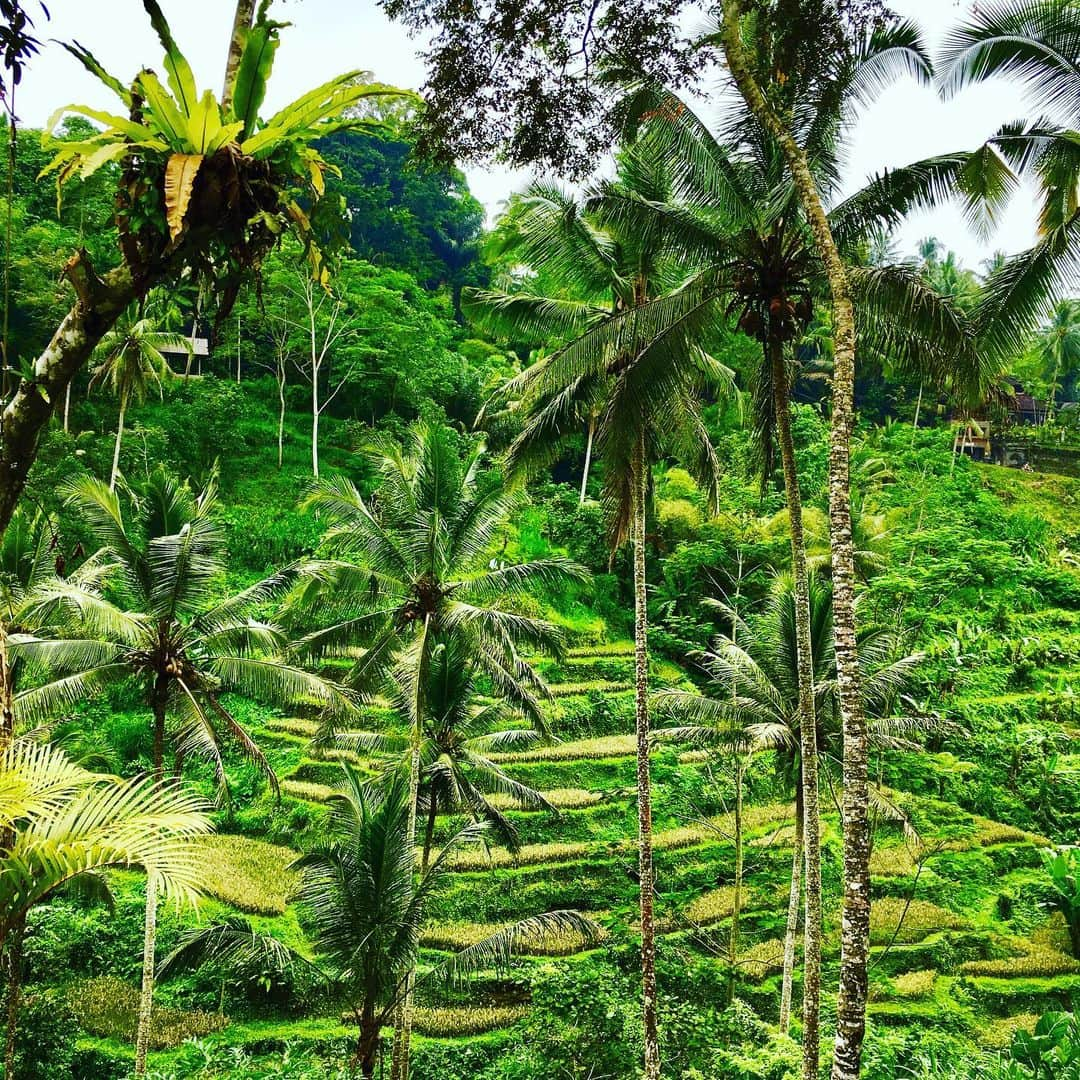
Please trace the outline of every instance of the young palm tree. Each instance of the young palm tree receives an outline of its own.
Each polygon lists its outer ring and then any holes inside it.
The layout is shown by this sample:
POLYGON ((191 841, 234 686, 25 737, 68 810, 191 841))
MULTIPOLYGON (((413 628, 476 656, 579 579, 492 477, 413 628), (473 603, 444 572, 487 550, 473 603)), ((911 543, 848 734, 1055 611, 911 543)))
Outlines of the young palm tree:
MULTIPOLYGON (((486 822, 496 837, 513 851, 519 846, 516 828, 489 796, 503 796, 522 809, 556 811, 540 792, 513 779, 488 756, 491 752, 531 745, 546 734, 545 729, 514 727, 500 730, 498 726, 521 714, 505 703, 481 697, 478 673, 461 641, 453 637, 444 640, 436 639, 431 649, 424 686, 418 799, 428 810, 419 866, 423 874, 429 867, 437 813, 465 813, 475 822, 486 822)), ((408 754, 412 739, 379 732, 350 731, 339 738, 341 746, 394 755, 408 754)), ((411 677, 407 671, 401 671, 399 685, 391 698, 403 716, 410 716, 411 677)))
POLYGON ((101 385, 107 385, 119 403, 118 423, 109 483, 110 490, 114 490, 119 471, 119 460, 126 413, 131 402, 144 402, 149 385, 155 384, 161 394, 163 382, 174 376, 162 350, 191 354, 191 341, 182 334, 159 329, 154 316, 140 305, 131 307, 102 338, 94 352, 95 367, 90 378, 90 391, 101 385))
MULTIPOLYGON (((473 311, 485 306, 489 320, 515 330, 545 324, 551 314, 564 312, 566 333, 578 335, 508 383, 502 393, 524 415, 524 427, 508 452, 508 467, 514 477, 551 462, 585 416, 596 416, 593 455, 604 467, 603 501, 608 512, 612 549, 629 540, 633 554, 640 916, 642 939, 644 1058, 646 1080, 657 1080, 660 1068, 657 1011, 649 738, 645 528, 653 462, 678 455, 697 476, 715 503, 718 464, 700 416, 702 388, 730 386, 731 374, 701 348, 717 318, 700 304, 703 280, 689 276, 649 232, 619 227, 617 222, 592 249, 614 266, 605 270, 608 283, 616 274, 619 284, 613 312, 600 319, 595 310, 582 312, 580 303, 553 303, 552 298, 473 294, 473 311)), ((671 173, 661 160, 629 154, 621 158, 618 180, 595 190, 588 200, 590 218, 577 229, 593 239, 610 200, 632 192, 646 199, 664 199, 671 193, 671 173)), ((541 218, 531 242, 534 265, 561 273, 573 288, 575 267, 588 265, 591 253, 579 263, 563 235, 541 218)))
POLYGON ((1052 421, 1061 380, 1075 374, 1080 367, 1080 306, 1074 300, 1063 300, 1054 305, 1049 322, 1037 332, 1034 342, 1034 348, 1044 370, 1050 372, 1048 419, 1052 421))
MULTIPOLYGON (((669 690, 658 695, 658 705, 682 726, 665 731, 662 736, 729 751, 734 746, 747 752, 774 751, 776 771, 795 798, 795 835, 784 956, 779 1025, 784 1034, 789 1028, 796 940, 799 918, 804 843, 804 761, 801 733, 799 600, 791 577, 777 577, 762 614, 745 622, 731 609, 725 609, 733 624, 731 637, 718 637, 712 648, 698 659, 707 680, 702 693, 669 690)), ((871 743, 875 749, 913 748, 907 737, 925 728, 924 722, 892 716, 897 702, 911 684, 921 654, 905 654, 901 635, 891 628, 878 628, 860 633, 861 684, 871 743)), ((812 575, 809 584, 815 739, 822 765, 832 773, 842 771, 843 748, 832 623, 832 592, 827 582, 812 575)), ((874 790, 871 797, 890 818, 901 814, 882 792, 874 790)))
MULTIPOLYGON (((497 698, 512 704, 537 725, 544 725, 538 697, 547 693, 544 683, 519 653, 522 646, 559 654, 563 636, 549 621, 513 611, 513 600, 550 585, 585 579, 585 570, 559 556, 508 565, 495 557, 494 541, 521 503, 524 494, 477 483, 484 447, 476 441, 460 453, 455 434, 442 423, 417 422, 402 447, 389 439, 373 440, 367 454, 380 479, 376 497, 367 501, 345 477, 317 481, 302 503, 329 523, 325 545, 337 558, 308 565, 294 606, 306 622, 316 609, 322 626, 300 638, 294 649, 298 655, 348 654, 360 645, 364 651, 345 679, 348 685, 366 696, 383 691, 391 680, 409 715, 411 808, 407 826, 411 843, 415 838, 428 669, 435 640, 458 639, 476 670, 489 681, 497 698)), ((409 999, 406 995, 397 1027, 399 1036, 393 1080, 408 1080, 409 999)), ((322 737, 336 736, 331 724, 322 737)))
MULTIPOLYGON (((367 788, 347 766, 343 790, 333 801, 334 834, 329 841, 299 858, 294 865, 301 875, 295 898, 312 919, 315 955, 347 997, 359 1028, 353 1063, 365 1078, 373 1077, 381 1030, 410 991, 427 904, 447 873, 449 856, 459 845, 482 837, 485 825, 470 825, 461 831, 418 878, 414 873, 414 855, 409 833, 411 795, 407 778, 397 773, 384 785, 367 788)), ((544 937, 545 933, 572 930, 593 939, 598 928, 577 912, 561 911, 526 919, 457 954, 453 967, 462 972, 503 962, 520 943, 544 937)))
POLYGON ((91 880, 104 887, 102 871, 112 868, 142 867, 157 891, 183 901, 193 901, 201 887, 196 837, 211 828, 200 800, 176 787, 145 778, 122 781, 89 772, 70 761, 60 749, 15 739, 0 750, 0 831, 6 839, 0 857, 0 952, 7 956, 9 973, 5 1076, 14 1076, 14 1044, 20 987, 22 937, 29 910, 74 882, 91 880))
MULTIPOLYGON (((222 600, 214 600, 213 581, 223 570, 223 536, 214 519, 216 488, 211 482, 199 496, 160 469, 150 476, 141 498, 138 527, 126 524, 116 493, 94 478, 74 482, 67 499, 80 511, 108 557, 116 563, 116 602, 80 608, 91 636, 57 643, 23 644, 22 651, 54 673, 52 680, 15 696, 16 711, 25 723, 38 723, 96 695, 112 684, 134 680, 140 687, 152 720, 153 745, 152 772, 156 782, 164 778, 166 743, 172 744, 177 776, 187 756, 194 754, 210 759, 224 794, 229 794, 221 745, 227 741, 256 763, 276 789, 277 781, 261 750, 221 701, 226 690, 272 704, 286 706, 305 701, 339 712, 351 709, 349 695, 321 678, 281 661, 286 639, 278 628, 253 615, 286 588, 291 579, 288 573, 276 575, 222 600)), ((143 985, 136 1052, 136 1072, 145 1073, 153 983, 157 888, 148 881, 143 985)), ((57 588, 73 604, 81 598, 57 588)))

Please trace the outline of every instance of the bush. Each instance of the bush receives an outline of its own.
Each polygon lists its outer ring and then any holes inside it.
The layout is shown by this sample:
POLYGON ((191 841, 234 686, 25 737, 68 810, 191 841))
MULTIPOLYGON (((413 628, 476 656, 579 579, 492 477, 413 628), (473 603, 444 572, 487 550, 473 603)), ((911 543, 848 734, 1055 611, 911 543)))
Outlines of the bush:
POLYGON ((56 991, 26 993, 20 1004, 15 1046, 15 1076, 22 1080, 70 1080, 75 1050, 75 1034, 78 1028, 78 1020, 75 1013, 56 991))

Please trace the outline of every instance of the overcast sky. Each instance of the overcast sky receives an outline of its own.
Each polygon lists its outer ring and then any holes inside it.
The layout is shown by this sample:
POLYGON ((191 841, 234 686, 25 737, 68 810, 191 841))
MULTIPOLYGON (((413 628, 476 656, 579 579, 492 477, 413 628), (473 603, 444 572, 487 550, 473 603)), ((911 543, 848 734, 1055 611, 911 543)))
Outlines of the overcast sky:
MULTIPOLYGON (((417 89, 424 80, 424 68, 417 56, 418 43, 385 17, 372 0, 277 0, 273 13, 296 24, 282 33, 267 107, 275 108, 336 73, 355 68, 371 70, 380 81, 417 89)), ((1024 99, 1015 86, 991 83, 970 88, 949 103, 939 101, 934 91, 906 82, 893 86, 859 119, 849 169, 849 186, 854 189, 869 174, 938 153, 976 147, 1003 122, 1024 116, 1024 99)), ((160 50, 138 0, 48 0, 51 22, 39 21, 40 36, 82 42, 113 73, 126 83, 145 62, 159 68, 160 50)), ((911 252, 921 237, 934 234, 974 268, 995 249, 1015 252, 1029 245, 1035 235, 1030 193, 1019 195, 988 242, 970 233, 958 211, 950 207, 911 218, 897 235, 902 251, 911 252)), ((15 105, 23 123, 39 127, 60 104, 77 101, 111 109, 111 95, 62 49, 50 42, 30 64, 15 105)), ((178 41, 190 60, 200 85, 219 91, 233 7, 231 0, 160 0, 178 41)), ((949 26, 969 10, 974 0, 893 0, 894 9, 919 21, 931 46, 937 44, 949 26)), ((472 190, 493 215, 507 194, 524 183, 528 176, 495 167, 467 169, 472 190)))

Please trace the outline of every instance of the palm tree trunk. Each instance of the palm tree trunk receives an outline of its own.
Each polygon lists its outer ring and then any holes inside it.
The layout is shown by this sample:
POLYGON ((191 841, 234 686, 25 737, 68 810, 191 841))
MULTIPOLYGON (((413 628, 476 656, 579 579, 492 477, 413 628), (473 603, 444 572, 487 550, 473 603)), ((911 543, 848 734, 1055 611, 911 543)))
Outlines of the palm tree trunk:
POLYGON ((437 801, 432 790, 429 799, 429 805, 421 865, 421 874, 427 874, 429 863, 437 812, 437 801))
POLYGON ((797 784, 796 793, 795 831, 788 910, 783 953, 783 968, 779 1020, 779 1030, 783 1035, 789 1032, 793 990, 793 980, 796 945, 800 911, 802 866, 804 857, 803 846, 803 814, 801 784, 797 784))
POLYGON ((819 786, 813 658, 810 623, 809 573, 807 564, 802 509, 791 425, 790 398, 782 338, 773 333, 770 342, 774 410, 789 512, 796 630, 803 850, 805 865, 804 985, 803 1000, 804 1076, 808 1077, 812 1059, 815 1078, 818 1058, 820 1003, 821 934, 822 918, 819 786))
POLYGON ((734 1001, 740 937, 740 925, 744 869, 743 832, 743 764, 742 759, 737 752, 735 759, 734 773, 735 785, 734 828, 735 860, 733 907, 728 945, 729 973, 727 1004, 729 1005, 734 1001))
POLYGON ((69 434, 69 421, 71 394, 71 382, 68 382, 65 392, 65 400, 63 416, 63 431, 69 434))
POLYGON ((645 546, 645 521, 647 490, 647 467, 644 444, 644 433, 640 433, 633 461, 633 511, 632 534, 635 611, 635 709, 636 715, 639 884, 641 939, 642 1006, 644 1041, 644 1080, 658 1080, 660 1075, 655 958, 654 887, 650 757, 650 730, 648 708, 648 660, 645 546))
POLYGON ((596 418, 595 414, 590 413, 588 424, 586 448, 580 492, 579 505, 584 505, 587 490, 587 486, 590 470, 595 430, 596 418))
MULTIPOLYGON (((155 972, 156 931, 158 891, 156 878, 152 867, 147 867, 146 897, 144 923, 144 942, 141 989, 139 1002, 135 1052, 135 1076, 142 1076, 146 1073, 152 1015, 155 972)), ((166 676, 159 676, 154 689, 153 776, 156 783, 161 783, 164 775, 164 753, 166 706, 168 685, 166 676)))
POLYGON ((229 45, 221 98, 222 111, 227 110, 231 104, 234 81, 242 55, 244 35, 251 26, 254 16, 255 0, 237 0, 231 37, 229 45))
POLYGON ((9 936, 8 949, 7 1010, 4 1062, 4 1076, 13 1080, 16 1075, 15 1068, 15 1054, 18 1014, 21 996, 22 978, 22 947, 25 928, 25 915, 14 924, 9 936))
POLYGON ((120 454, 127 402, 121 397, 118 420, 118 424, 113 455, 109 486, 110 491, 115 491, 116 482, 118 475, 120 454))
MULTIPOLYGON (((838 691, 844 733, 843 798, 844 856, 844 894, 840 986, 832 1080, 858 1080, 865 1029, 868 974, 870 899, 869 888, 869 809, 867 729, 861 699, 855 620, 855 564, 852 538, 850 484, 850 445, 854 419, 855 323, 848 278, 805 153, 768 102, 757 83, 742 44, 740 0, 725 0, 722 15, 722 43, 731 74, 750 110, 776 140, 784 156, 826 272, 832 299, 834 336, 834 368, 832 378, 832 419, 829 459, 829 503, 832 564, 834 643, 838 691)), ((817 1077, 817 1047, 804 1045, 803 1075, 806 1080, 817 1077)))
MULTIPOLYGON (((411 850, 415 849, 423 715, 423 697, 424 677, 430 627, 430 613, 423 622, 418 645, 413 724, 410 742, 409 801, 406 837, 407 847, 411 850)), ((395 1030, 391 1064, 391 1080, 408 1080, 412 1013, 413 974, 411 970, 406 978, 402 1000, 395 1012, 395 1030)), ((425 851, 424 862, 426 867, 427 855, 425 851)))
POLYGON ((912 447, 914 444, 918 429, 919 416, 922 402, 924 387, 924 381, 920 379, 919 389, 914 416, 913 424, 912 447))

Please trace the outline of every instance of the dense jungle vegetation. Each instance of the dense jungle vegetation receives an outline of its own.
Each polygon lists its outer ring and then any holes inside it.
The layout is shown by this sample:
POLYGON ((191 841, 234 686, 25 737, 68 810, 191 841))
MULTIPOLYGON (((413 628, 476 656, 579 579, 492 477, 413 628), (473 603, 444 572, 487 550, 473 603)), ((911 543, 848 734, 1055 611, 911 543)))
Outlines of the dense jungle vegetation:
MULTIPOLYGON (((163 52, 113 78, 81 44, 64 47, 118 99, 114 109, 66 105, 42 132, 10 121, 3 217, 3 411, 0 421, 0 953, 3 959, 4 1076, 21 1080, 387 1076, 395 1080, 815 1080, 1066 1080, 1080 1076, 1080 299, 1076 276, 1080 7, 1068 0, 1022 0, 962 11, 940 55, 876 0, 725 0, 694 44, 672 36, 682 5, 388 1, 389 14, 434 36, 423 98, 350 71, 265 116, 281 24, 263 4, 239 0, 223 94, 199 86, 158 2, 142 0, 163 52), (855 109, 900 78, 955 91, 993 74, 1017 80, 1045 110, 989 142, 841 187, 855 109), (1039 194, 1038 246, 970 269, 932 237, 908 253, 892 237, 907 214, 948 201, 988 228, 1022 176, 1039 194), (498 151, 538 175, 488 222, 455 160, 498 151), (694 90, 704 64, 726 69, 732 85, 719 102, 694 90)), ((49 34, 50 14, 37 4, 0 0, 5 103, 49 34)))

